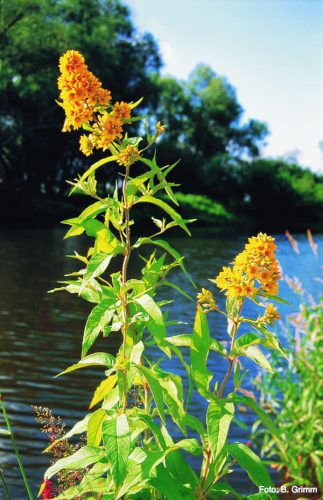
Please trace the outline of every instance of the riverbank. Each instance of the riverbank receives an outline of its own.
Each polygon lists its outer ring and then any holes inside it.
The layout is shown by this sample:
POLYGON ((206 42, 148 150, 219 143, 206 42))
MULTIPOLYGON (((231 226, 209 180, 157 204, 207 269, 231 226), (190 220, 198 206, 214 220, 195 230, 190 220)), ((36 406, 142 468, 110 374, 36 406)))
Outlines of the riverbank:
MULTIPOLYGON (((211 227, 213 233, 235 231, 241 234, 260 231, 275 232, 282 232, 287 229, 293 232, 304 232, 308 228, 315 232, 323 232, 323 219, 310 220, 305 216, 301 219, 292 215, 288 216, 284 213, 270 217, 268 212, 264 218, 258 218, 251 214, 242 206, 240 210, 233 212, 229 210, 222 204, 213 200, 206 196, 202 195, 175 192, 180 207, 175 207, 185 219, 196 219, 192 226, 193 230, 200 227, 211 227)), ((38 194, 14 194, 10 196, 6 193, 0 193, 0 209, 1 213, 0 228, 14 227, 19 228, 35 228, 52 227, 58 225, 60 221, 77 216, 86 206, 85 198, 81 195, 71 197, 58 195, 38 194)), ((146 225, 146 221, 152 217, 162 217, 158 206, 152 213, 151 208, 141 207, 135 214, 136 222, 146 225)))

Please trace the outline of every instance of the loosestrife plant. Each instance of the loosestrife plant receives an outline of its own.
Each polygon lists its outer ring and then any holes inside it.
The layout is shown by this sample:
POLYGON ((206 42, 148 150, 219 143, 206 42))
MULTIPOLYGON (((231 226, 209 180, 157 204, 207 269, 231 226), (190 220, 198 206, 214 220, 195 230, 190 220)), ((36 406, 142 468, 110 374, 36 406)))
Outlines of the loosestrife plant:
POLYGON ((81 176, 72 182, 72 192, 81 192, 94 200, 78 217, 63 222, 70 226, 66 238, 86 233, 93 241, 85 255, 73 255, 81 264, 81 269, 68 278, 60 289, 76 294, 94 305, 84 328, 80 361, 66 369, 61 375, 91 366, 101 366, 103 378, 90 403, 90 412, 65 435, 64 439, 79 434, 86 434, 86 444, 71 455, 58 460, 45 471, 44 484, 48 490, 52 477, 64 470, 83 472, 80 483, 59 494, 58 498, 98 498, 102 499, 137 498, 201 499, 222 497, 229 493, 240 497, 225 478, 230 474, 232 465, 236 460, 256 485, 273 486, 270 477, 264 465, 251 449, 243 443, 228 442, 229 431, 236 405, 248 405, 259 415, 279 442, 279 434, 272 422, 251 398, 237 394, 244 376, 239 360, 241 356, 248 357, 270 372, 271 367, 259 346, 284 353, 275 335, 267 328, 280 316, 272 303, 257 318, 249 319, 242 316, 246 299, 253 300, 261 309, 269 296, 276 296, 278 289, 279 270, 273 238, 263 234, 249 240, 243 252, 237 256, 232 267, 225 267, 214 282, 227 295, 226 310, 219 309, 211 291, 204 289, 198 295, 197 310, 193 332, 175 336, 167 336, 167 302, 158 302, 157 293, 160 286, 170 286, 187 295, 168 280, 168 273, 178 266, 190 280, 181 255, 159 236, 169 229, 178 226, 189 234, 187 223, 165 199, 165 194, 173 205, 178 205, 168 175, 176 164, 161 167, 157 165, 153 147, 165 128, 159 123, 152 134, 143 117, 132 117, 132 111, 139 103, 113 102, 110 93, 88 69, 82 55, 75 51, 67 51, 60 59, 60 104, 66 112, 64 131, 82 128, 85 132, 80 139, 80 150, 88 156, 96 149, 105 151, 107 156, 95 163, 81 176), (165 213, 162 219, 151 218, 157 229, 152 236, 134 236, 133 208, 149 204, 165 213), (123 186, 111 195, 102 197, 97 190, 95 172, 113 162, 118 164, 123 186), (152 343, 159 347, 162 357, 176 355, 185 368, 189 385, 188 395, 184 390, 182 378, 177 374, 163 370, 159 361, 148 359, 145 348, 152 343), (208 313, 223 314, 227 319, 230 344, 227 349, 210 334, 207 317, 208 313), (213 375, 206 366, 210 351, 227 360, 228 368, 223 380, 212 383, 213 375), (105 338, 111 335, 120 335, 120 348, 115 356, 106 352, 90 352, 100 334, 105 338), (145 259, 140 276, 128 277, 128 263, 138 250, 147 246, 155 247, 149 257, 145 259), (208 403, 206 423, 189 414, 191 395, 197 390, 208 403), (129 137, 126 131, 128 125, 139 119, 143 120, 144 137, 129 137), (194 471, 186 457, 190 454, 200 457, 201 472, 194 471), (182 438, 175 441, 169 430, 171 420, 175 423, 182 438), (111 260, 121 256, 120 271, 111 272, 111 260), (226 385, 234 368, 234 390, 228 395, 226 385), (247 323, 252 332, 238 336, 241 323, 247 323), (164 199, 157 197, 164 192, 164 199))

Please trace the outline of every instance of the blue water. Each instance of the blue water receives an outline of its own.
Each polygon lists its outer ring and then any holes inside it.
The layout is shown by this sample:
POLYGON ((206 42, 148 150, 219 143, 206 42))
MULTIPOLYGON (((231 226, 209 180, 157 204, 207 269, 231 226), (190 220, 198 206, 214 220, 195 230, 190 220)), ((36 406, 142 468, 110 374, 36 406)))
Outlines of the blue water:
MULTIPOLYGON (((53 380, 54 375, 79 359, 84 322, 92 306, 66 293, 47 294, 66 273, 75 269, 75 263, 64 255, 72 254, 74 250, 82 251, 84 244, 81 239, 62 240, 63 232, 60 228, 1 231, 0 329, 0 386, 28 475, 36 494, 44 471, 48 465, 48 457, 40 453, 48 444, 46 437, 41 433, 34 419, 32 404, 48 406, 61 416, 68 428, 85 415, 93 391, 102 379, 102 370, 90 369, 53 380)), ((219 236, 206 229, 195 231, 193 237, 173 238, 169 243, 184 254, 186 265, 199 290, 202 286, 212 288, 218 302, 223 304, 223 298, 208 280, 216 275, 224 264, 231 262, 236 253, 242 250, 246 236, 219 236)), ((322 260, 314 255, 309 246, 305 235, 296 235, 301 255, 294 253, 284 235, 277 235, 278 255, 284 276, 297 276, 308 293, 317 298, 322 288, 322 260)), ((172 289, 161 288, 160 299, 168 298, 175 300, 170 306, 170 318, 186 323, 172 328, 170 333, 191 333, 196 306, 172 289)), ((14 499, 21 500, 26 498, 15 459, 7 438, 0 437, 0 464, 7 478, 14 499)), ((283 317, 298 310, 299 299, 283 280, 280 286, 280 296, 289 301, 290 305, 278 305, 283 317)), ((211 334, 220 341, 226 341, 226 326, 221 315, 209 315, 211 334)), ((250 426, 254 419, 253 414, 245 413, 239 416, 247 426, 247 431, 235 424, 231 439, 248 440, 250 426)), ((237 470, 232 481, 236 488, 246 494, 255 491, 246 475, 241 471, 237 470)), ((209 368, 217 379, 222 379, 227 367, 226 361, 213 354, 209 361, 209 368)), ((175 271, 172 276, 172 281, 194 296, 196 292, 181 273, 175 271)), ((245 389, 252 390, 251 380, 258 374, 258 367, 246 359, 243 366, 251 371, 244 384, 245 389)), ((178 359, 163 361, 163 368, 174 371, 183 376, 185 385, 185 373, 178 359)), ((203 418, 205 409, 200 397, 195 394, 190 411, 199 418, 203 418)), ((121 340, 116 336, 100 342, 100 348, 115 353, 121 340)), ((258 316, 257 306, 250 302, 246 306, 245 315, 258 316)), ((286 332, 280 323, 277 327, 282 344, 286 341, 286 332)), ((148 353, 151 358, 157 359, 161 352, 151 347, 148 353)), ((132 275, 139 271, 138 264, 129 268, 132 275)), ((315 236, 316 242, 322 242, 322 237, 315 236)), ((193 466, 198 467, 198 459, 194 459, 193 466)), ((174 426, 173 430, 175 435, 179 432, 174 426)))

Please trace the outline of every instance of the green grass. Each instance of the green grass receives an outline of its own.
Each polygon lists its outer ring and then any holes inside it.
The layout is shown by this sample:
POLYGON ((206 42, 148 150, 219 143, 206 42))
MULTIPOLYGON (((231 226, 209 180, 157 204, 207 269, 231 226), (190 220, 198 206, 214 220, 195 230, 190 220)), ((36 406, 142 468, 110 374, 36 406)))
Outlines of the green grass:
POLYGON ((207 197, 208 196, 193 194, 187 194, 180 192, 176 192, 176 198, 180 206, 180 212, 184 218, 197 218, 199 223, 210 224, 224 225, 230 222, 234 222, 235 218, 234 215, 227 211, 222 204, 214 201, 207 197))

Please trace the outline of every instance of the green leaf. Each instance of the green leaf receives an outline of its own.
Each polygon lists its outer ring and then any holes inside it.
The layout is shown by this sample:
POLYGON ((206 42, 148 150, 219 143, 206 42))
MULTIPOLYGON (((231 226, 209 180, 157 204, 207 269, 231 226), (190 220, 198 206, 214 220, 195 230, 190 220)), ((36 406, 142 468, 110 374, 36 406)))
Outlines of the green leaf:
POLYGON ((49 291, 48 293, 52 293, 58 291, 66 291, 73 294, 77 294, 87 301, 91 303, 98 303, 100 300, 100 291, 98 283, 97 285, 91 284, 91 288, 89 287, 81 288, 82 282, 80 281, 76 281, 72 282, 64 282, 68 284, 63 287, 56 288, 49 291))
POLYGON ((265 334, 265 338, 261 338, 260 342, 261 344, 262 345, 268 349, 273 350, 278 352, 289 361, 290 361, 286 352, 283 347, 278 340, 276 336, 272 332, 268 331, 265 334))
POLYGON ((245 396, 235 395, 235 394, 229 397, 234 403, 239 404, 245 405, 255 412, 261 420, 265 427, 267 427, 271 433, 282 455, 286 461, 286 463, 289 463, 289 459, 286 454, 285 450, 282 444, 282 440, 281 435, 275 424, 271 418, 267 414, 252 398, 245 396))
POLYGON ((82 183, 83 182, 96 170, 103 165, 107 163, 115 161, 118 158, 115 156, 111 156, 107 158, 104 158, 93 164, 80 178, 77 183, 73 188, 70 193, 70 195, 78 188, 79 188, 82 183))
POLYGON ((109 488, 111 481, 107 480, 106 477, 101 477, 107 473, 110 467, 107 463, 99 463, 94 464, 88 472, 84 474, 80 483, 65 490, 57 496, 55 496, 55 500, 71 500, 77 498, 85 498, 95 500, 93 494, 100 497, 103 500, 114 500, 114 493, 108 494, 105 493, 109 488), (92 494, 87 496, 86 493, 92 494), (101 492, 102 496, 99 495, 101 492))
POLYGON ((193 301, 193 298, 182 289, 182 288, 171 282, 166 281, 168 280, 163 280, 161 283, 162 286, 167 286, 176 290, 177 291, 186 298, 191 301, 193 301))
POLYGON ((182 449, 195 456, 198 456, 202 454, 203 450, 203 449, 199 442, 196 438, 186 438, 188 439, 183 439, 175 443, 174 447, 171 448, 176 449, 182 449))
POLYGON ((275 302, 287 305, 292 305, 287 301, 278 296, 268 294, 264 292, 259 292, 257 295, 265 298, 271 301, 275 301, 275 302))
MULTIPOLYGON (((273 483, 269 474, 266 468, 260 458, 247 446, 245 444, 236 442, 229 445, 227 447, 228 452, 236 459, 239 464, 247 473, 252 482, 257 486, 273 487, 273 483)), ((271 493, 269 495, 271 499, 276 499, 278 498, 276 494, 271 493)))
POLYGON ((104 328, 110 321, 112 316, 111 312, 109 310, 109 306, 114 302, 110 299, 104 299, 101 303, 94 307, 89 316, 86 322, 82 344, 82 358, 86 355, 88 351, 92 346, 100 333, 104 328))
POLYGON ((88 263, 79 294, 86 286, 90 280, 99 276, 104 273, 110 262, 114 254, 107 254, 99 252, 93 255, 88 263))
POLYGON ((104 200, 99 200, 85 208, 79 216, 78 219, 83 219, 92 218, 99 214, 103 212, 110 206, 111 206, 111 201, 110 199, 106 199, 104 200))
POLYGON ((103 423, 103 440, 107 456, 111 464, 112 475, 117 487, 123 483, 127 470, 127 465, 131 442, 130 441, 130 433, 128 421, 126 415, 122 414, 103 423))
POLYGON ((10 431, 6 429, 1 429, 0 427, 0 435, 9 436, 11 436, 11 432, 10 431))
POLYGON ((159 199, 149 195, 145 195, 141 197, 136 201, 136 204, 141 203, 148 203, 153 204, 157 206, 166 212, 178 225, 180 227, 189 235, 191 235, 191 234, 185 223, 180 215, 169 205, 163 201, 159 199))
POLYGON ((146 414, 139 410, 137 414, 135 416, 135 420, 139 419, 143 421, 150 429, 153 434, 156 441, 159 445, 162 451, 166 449, 166 445, 165 440, 160 429, 160 426, 155 423, 151 416, 146 414))
POLYGON ((104 421, 107 417, 106 411, 101 408, 90 414, 88 422, 87 431, 87 446, 93 446, 97 447, 101 444, 102 430, 102 425, 104 421))
POLYGON ((240 355, 246 356, 247 357, 251 359, 267 371, 273 374, 273 370, 270 364, 267 359, 264 355, 261 350, 256 347, 251 345, 245 348, 243 348, 238 351, 240 355))
POLYGON ((146 294, 138 298, 134 298, 133 301, 138 304, 143 311, 148 314, 149 320, 146 324, 146 326, 149 331, 155 338, 157 342, 163 340, 166 336, 167 332, 162 313, 159 307, 153 299, 148 295, 146 294))
POLYGON ((211 339, 210 347, 210 351, 211 350, 225 356, 227 356, 227 351, 218 340, 214 339, 211 339))
POLYGON ((166 182, 166 179, 167 174, 178 164, 179 160, 177 161, 173 164, 169 166, 167 166, 166 171, 162 172, 161 168, 159 168, 156 162, 154 157, 153 161, 146 158, 140 157, 140 161, 144 163, 151 168, 153 174, 157 176, 158 180, 163 182, 163 181, 167 183, 166 184, 164 188, 167 194, 171 200, 175 205, 178 205, 178 203, 169 183, 166 182))
POLYGON ((235 341, 235 348, 239 349, 243 348, 252 344, 256 344, 260 343, 260 338, 256 334, 250 333, 246 333, 248 334, 244 334, 235 341))
MULTIPOLYGON (((196 475, 180 451, 174 451, 167 455, 165 463, 167 471, 171 473, 173 477, 177 479, 178 484, 184 485, 193 491, 198 483, 198 479, 196 475)), ((191 493, 185 489, 185 492, 188 496, 184 498, 190 498, 188 495, 191 493)), ((194 494, 192 498, 196 498, 194 494)))
POLYGON ((186 426, 190 428, 196 432, 202 437, 205 435, 205 431, 204 426, 200 420, 196 417, 187 413, 184 420, 186 426))
POLYGON ((73 371, 78 369, 85 368, 91 366, 102 366, 110 368, 116 365, 116 360, 114 356, 110 354, 104 353, 93 353, 80 360, 78 363, 72 365, 65 370, 56 375, 54 378, 73 371))
POLYGON ((206 316, 201 307, 198 305, 194 324, 194 328, 192 336, 192 340, 190 352, 190 356, 192 367, 192 374, 198 390, 204 397, 209 391, 209 385, 212 378, 212 374, 206 367, 210 344, 211 342, 209 328, 206 316))
POLYGON ((183 389, 182 385, 182 381, 180 377, 173 374, 169 374, 168 376, 159 378, 160 383, 163 389, 163 394, 164 400, 169 410, 171 416, 173 420, 178 426, 185 435, 186 432, 186 428, 184 420, 185 416, 184 403, 183 389))
POLYGON ((161 463, 156 470, 156 477, 150 479, 149 483, 156 488, 159 494, 162 494, 164 499, 171 500, 186 500, 190 499, 192 500, 195 498, 186 491, 185 494, 182 490, 181 485, 169 472, 161 463))
POLYGON ((90 404, 89 409, 90 409, 105 398, 112 390, 115 386, 117 382, 117 375, 115 374, 108 377, 100 383, 100 384, 95 391, 93 398, 90 404))
POLYGON ((210 494, 210 498, 215 499, 219 499, 219 500, 223 499, 223 496, 225 496, 229 494, 239 499, 245 498, 234 490, 228 483, 220 481, 218 481, 214 486, 213 484, 212 488, 209 493, 210 494))
POLYGON ((83 469, 94 463, 104 460, 105 454, 102 449, 91 446, 84 446, 72 455, 63 458, 58 461, 46 470, 44 477, 47 479, 49 479, 56 474, 62 470, 76 470, 83 469))
POLYGON ((89 415, 86 415, 82 420, 78 422, 64 435, 61 438, 57 439, 50 444, 47 448, 43 450, 43 453, 47 453, 59 442, 63 440, 66 440, 75 435, 84 433, 87 429, 89 417, 89 415))
POLYGON ((136 367, 145 377, 150 387, 153 397, 155 401, 158 412, 163 423, 165 423, 164 403, 163 394, 159 381, 155 373, 150 369, 144 366, 140 365, 136 365, 136 367))
POLYGON ((167 341, 173 345, 181 347, 191 347, 192 337, 192 335, 190 334, 180 334, 182 335, 177 335, 170 337, 167 338, 167 341))
POLYGON ((214 462, 217 459, 226 443, 229 429, 234 413, 234 407, 233 403, 222 400, 212 401, 209 405, 206 418, 208 434, 214 462))
POLYGON ((171 255, 174 259, 176 263, 180 266, 183 272, 189 280, 194 287, 196 288, 195 284, 192 280, 183 263, 184 257, 180 255, 180 253, 175 250, 169 243, 162 239, 154 240, 148 237, 144 237, 138 239, 136 243, 134 244, 134 248, 138 248, 142 245, 150 244, 161 248, 171 255))

